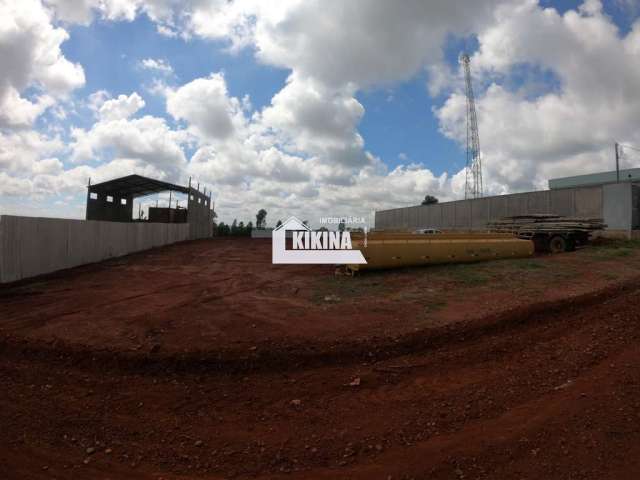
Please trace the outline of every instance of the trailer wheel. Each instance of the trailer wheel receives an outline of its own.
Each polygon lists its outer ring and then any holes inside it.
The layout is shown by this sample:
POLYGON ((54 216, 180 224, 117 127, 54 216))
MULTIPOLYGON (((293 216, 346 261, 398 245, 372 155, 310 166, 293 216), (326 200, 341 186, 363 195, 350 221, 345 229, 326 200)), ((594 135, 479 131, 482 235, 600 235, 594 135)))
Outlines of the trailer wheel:
POLYGON ((563 237, 559 235, 555 235, 550 239, 548 244, 549 250, 552 254, 563 252, 567 249, 567 242, 563 237))

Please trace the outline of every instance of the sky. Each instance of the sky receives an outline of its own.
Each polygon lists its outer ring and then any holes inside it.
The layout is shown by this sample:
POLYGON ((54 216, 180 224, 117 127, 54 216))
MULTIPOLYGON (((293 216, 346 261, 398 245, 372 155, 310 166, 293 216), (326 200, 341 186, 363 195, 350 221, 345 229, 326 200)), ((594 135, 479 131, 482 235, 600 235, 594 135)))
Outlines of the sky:
MULTIPOLYGON (((379 0, 285 0, 274 2, 255 0, 0 0, 0 185, 0 214, 84 218, 87 184, 135 173, 186 185, 190 177, 211 192, 220 221, 253 220, 258 209, 266 208, 268 225, 295 214, 315 226, 323 216, 357 216, 372 219, 374 210, 418 204, 427 193, 445 201, 463 198, 466 139, 464 82, 458 59, 462 51, 469 52, 478 114, 485 195, 545 189, 549 178, 610 170, 614 167, 613 142, 640 147, 640 0, 405 0, 394 2, 379 0)), ((639 151, 623 147, 622 167, 640 167, 639 151)), ((165 195, 141 200, 145 203, 167 202, 165 195)))

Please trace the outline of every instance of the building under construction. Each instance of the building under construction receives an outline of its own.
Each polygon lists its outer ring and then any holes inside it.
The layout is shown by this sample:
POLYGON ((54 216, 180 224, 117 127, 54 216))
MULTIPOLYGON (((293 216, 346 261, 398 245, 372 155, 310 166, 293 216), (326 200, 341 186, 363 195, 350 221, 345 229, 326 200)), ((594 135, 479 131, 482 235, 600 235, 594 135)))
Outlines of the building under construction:
POLYGON ((127 176, 88 186, 86 214, 86 220, 93 221, 132 222, 140 222, 176 224, 184 223, 188 224, 189 238, 193 239, 211 236, 212 221, 211 192, 207 195, 206 191, 200 192, 198 188, 192 186, 190 181, 188 186, 183 186, 145 177, 138 175, 127 176), (149 206, 147 219, 143 219, 141 215, 134 219, 133 205, 136 198, 169 191, 169 207, 149 206), (187 196, 187 208, 182 208, 177 205, 172 209, 171 194, 174 192, 181 193, 187 196))
POLYGON ((148 249, 187 240, 206 238, 212 235, 213 216, 211 193, 201 192, 198 187, 178 185, 136 175, 131 175, 88 186, 85 220, 12 216, 8 215, 0 216, 0 283, 10 282, 148 249), (148 208, 148 218, 135 217, 133 209, 134 199, 166 191, 187 195, 187 208, 176 206, 148 208))

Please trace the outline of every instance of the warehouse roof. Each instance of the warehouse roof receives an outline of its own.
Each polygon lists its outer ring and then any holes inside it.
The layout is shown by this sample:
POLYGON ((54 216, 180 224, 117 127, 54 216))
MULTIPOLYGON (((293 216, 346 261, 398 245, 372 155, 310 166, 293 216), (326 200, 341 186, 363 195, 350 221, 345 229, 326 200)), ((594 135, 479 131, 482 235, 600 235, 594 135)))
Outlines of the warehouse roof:
POLYGON ((550 189, 566 188, 599 185, 610 183, 614 183, 618 181, 631 181, 636 182, 640 180, 640 168, 631 168, 629 169, 620 169, 618 173, 615 170, 574 176, 551 179, 548 181, 550 189))
POLYGON ((145 177, 134 174, 89 186, 89 191, 122 198, 129 197, 138 197, 164 191, 176 191, 188 194, 189 188, 175 184, 145 177))

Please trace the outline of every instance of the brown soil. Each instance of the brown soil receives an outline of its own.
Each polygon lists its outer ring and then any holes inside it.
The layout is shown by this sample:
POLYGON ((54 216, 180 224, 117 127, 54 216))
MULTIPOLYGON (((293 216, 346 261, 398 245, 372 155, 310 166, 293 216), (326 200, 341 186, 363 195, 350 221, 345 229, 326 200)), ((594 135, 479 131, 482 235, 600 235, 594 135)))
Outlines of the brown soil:
POLYGON ((220 239, 177 245, 0 288, 0 478, 355 478, 359 479, 560 478, 640 478, 640 275, 640 250, 605 246, 562 255, 475 264, 410 269, 336 278, 331 267, 270 265, 270 242, 220 239))

